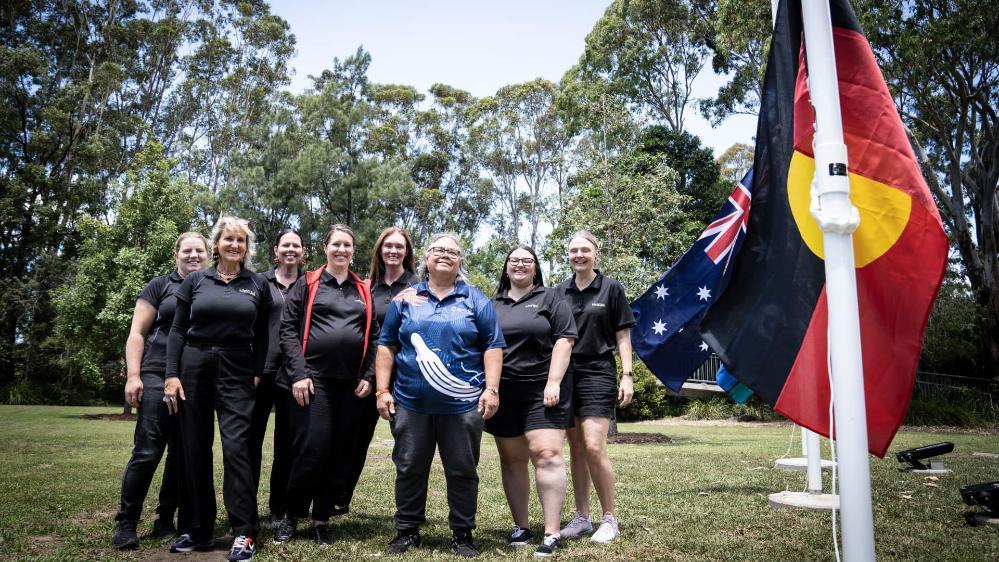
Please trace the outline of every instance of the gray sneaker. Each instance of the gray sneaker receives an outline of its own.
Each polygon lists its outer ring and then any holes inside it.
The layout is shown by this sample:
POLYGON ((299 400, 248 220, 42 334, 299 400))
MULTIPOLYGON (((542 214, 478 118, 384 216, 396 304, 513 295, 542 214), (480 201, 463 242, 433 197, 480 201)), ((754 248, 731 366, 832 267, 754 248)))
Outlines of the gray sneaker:
POLYGON ((619 536, 619 523, 611 513, 605 513, 601 523, 596 532, 592 535, 591 540, 600 543, 609 543, 619 536))
POLYGON ((573 519, 563 528, 560 530, 559 535, 562 538, 573 538, 585 533, 593 533, 593 527, 589 518, 583 516, 577 511, 574 515, 573 519))

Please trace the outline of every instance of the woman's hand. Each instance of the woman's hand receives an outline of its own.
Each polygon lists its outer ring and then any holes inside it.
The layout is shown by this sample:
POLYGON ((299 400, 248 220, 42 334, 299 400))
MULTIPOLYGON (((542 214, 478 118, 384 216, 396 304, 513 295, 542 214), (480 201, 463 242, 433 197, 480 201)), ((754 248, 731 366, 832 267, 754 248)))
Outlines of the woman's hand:
POLYGON ((166 404, 170 415, 175 415, 178 411, 179 405, 179 401, 187 400, 181 383, 178 377, 174 376, 170 376, 165 379, 164 388, 164 401, 166 404))
POLYGON ((499 395, 491 390, 484 390, 480 397, 478 405, 478 411, 482 416, 484 420, 492 417, 496 412, 499 406, 499 395))
POLYGON ((313 382, 311 378, 306 378, 294 383, 292 387, 292 394, 298 404, 303 407, 310 405, 310 396, 315 393, 313 382))
POLYGON ((389 392, 384 392, 379 395, 376 401, 376 406, 380 416, 384 419, 390 421, 396 412, 393 395, 389 392))
POLYGON ((557 406, 560 400, 560 384, 548 382, 545 387, 543 396, 544 396, 543 402, 545 407, 552 407, 557 406))
POLYGON ((621 407, 626 407, 632 400, 634 393, 632 376, 627 375, 622 377, 619 388, 619 399, 621 407))
POLYGON ((254 386, 255 388, 258 387, 261 379, 261 377, 254 377, 254 386))
POLYGON ((127 403, 133 407, 138 407, 142 399, 144 391, 144 386, 141 380, 140 376, 128 376, 125 387, 125 399, 127 403))
POLYGON ((412 304, 422 304, 427 302, 427 298, 419 295, 414 287, 407 287, 393 298, 393 301, 402 302, 406 302, 412 304))
POLYGON ((369 395, 371 391, 371 383, 366 380, 360 380, 358 383, 354 393, 359 398, 363 398, 369 395))

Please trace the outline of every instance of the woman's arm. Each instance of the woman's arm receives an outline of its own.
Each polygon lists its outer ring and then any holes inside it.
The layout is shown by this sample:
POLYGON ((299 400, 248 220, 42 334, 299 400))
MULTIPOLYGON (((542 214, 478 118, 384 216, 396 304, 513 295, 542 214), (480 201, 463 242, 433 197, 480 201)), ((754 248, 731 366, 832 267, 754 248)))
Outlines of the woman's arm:
POLYGON ((281 351, 285 358, 285 367, 289 380, 292 384, 306 378, 305 359, 302 352, 302 317, 306 288, 305 278, 303 275, 293 286, 288 293, 282 313, 279 335, 281 351))
POLYGON ((549 407, 557 405, 560 400, 560 386, 569 365, 574 339, 566 338, 559 338, 554 345, 551 358, 548 377, 544 393, 544 406, 549 407))
POLYGON ((126 341, 125 352, 127 378, 125 388, 125 399, 132 407, 137 407, 142 398, 144 390, 141 378, 141 365, 144 349, 145 339, 151 327, 155 320, 157 311, 155 307, 144 299, 140 298, 136 302, 131 323, 129 334, 126 341))
POLYGON ((619 400, 622 407, 626 406, 631 402, 634 393, 632 376, 633 360, 633 355, 630 334, 630 328, 624 328, 615 333, 618 351, 620 356, 623 373, 619 389, 619 400))
POLYGON ((478 410, 484 419, 489 419, 494 415, 499 406, 499 400, 498 391, 502 368, 503 354, 503 348, 490 348, 485 351, 483 355, 483 359, 485 374, 485 389, 480 397, 478 410))
POLYGON ((395 412, 394 398, 389 390, 389 386, 391 382, 392 371, 394 367, 394 358, 398 348, 382 345, 378 345, 375 363, 376 399, 376 406, 381 417, 387 420, 391 420, 395 412))

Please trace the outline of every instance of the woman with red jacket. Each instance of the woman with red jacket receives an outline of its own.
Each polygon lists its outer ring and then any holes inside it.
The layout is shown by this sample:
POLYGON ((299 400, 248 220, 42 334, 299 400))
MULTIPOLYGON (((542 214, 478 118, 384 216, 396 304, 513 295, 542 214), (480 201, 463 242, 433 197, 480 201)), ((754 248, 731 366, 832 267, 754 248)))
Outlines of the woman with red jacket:
POLYGON ((349 464, 341 459, 334 460, 334 453, 352 450, 355 444, 354 424, 359 415, 359 399, 370 394, 374 371, 375 342, 378 332, 368 285, 349 269, 357 243, 353 231, 345 225, 334 223, 323 242, 327 263, 298 280, 289 292, 282 317, 280 340, 285 359, 285 371, 292 388, 291 420, 295 458, 288 486, 288 515, 279 525, 275 533, 275 544, 294 538, 297 520, 308 517, 311 502, 313 523, 310 533, 312 539, 320 545, 331 544, 327 523, 334 510, 335 494, 349 474, 349 464))

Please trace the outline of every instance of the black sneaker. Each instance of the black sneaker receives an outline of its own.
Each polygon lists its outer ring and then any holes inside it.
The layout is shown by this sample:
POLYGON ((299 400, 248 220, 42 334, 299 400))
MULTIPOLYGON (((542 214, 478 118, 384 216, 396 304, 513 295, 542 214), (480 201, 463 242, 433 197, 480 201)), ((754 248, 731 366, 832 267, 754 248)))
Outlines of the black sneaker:
POLYGON ((550 534, 545 536, 541 543, 536 550, 534 554, 535 557, 545 557, 552 556, 561 546, 561 541, 558 534, 550 534))
POLYGON ((293 539, 296 533, 297 519, 285 517, 279 522, 275 532, 273 540, 274 544, 281 544, 289 541, 293 539))
POLYGON ((317 545, 324 546, 333 544, 333 541, 330 535, 328 527, 326 524, 316 524, 311 528, 310 533, 311 538, 317 545))
POLYGON ((197 550, 208 550, 213 548, 215 544, 214 538, 211 538, 205 541, 197 541, 193 540, 190 534, 185 533, 180 535, 170 546, 170 553, 189 552, 197 550))
POLYGON ((512 533, 511 533, 509 545, 514 546, 526 546, 534 537, 533 532, 527 528, 522 528, 515 524, 514 523, 512 533))
POLYGON ((419 547, 421 544, 421 537, 418 531, 398 531, 396 537, 390 542, 387 550, 389 553, 398 554, 405 553, 410 547, 419 547))
POLYGON ((348 503, 343 505, 338 505, 334 504, 331 515, 335 517, 336 516, 344 515, 350 513, 350 504, 348 503))
POLYGON ((479 556, 480 553, 473 543, 471 531, 466 530, 460 531, 455 530, 453 533, 450 549, 451 553, 458 556, 471 558, 479 556))
POLYGON ((136 531, 136 522, 132 521, 117 521, 115 527, 112 539, 112 545, 115 550, 130 550, 138 548, 139 544, 139 540, 136 531))
POLYGON ((151 536, 154 538, 171 538, 176 537, 178 533, 176 528, 171 520, 166 520, 159 518, 154 521, 151 536))
POLYGON ((252 560, 255 550, 255 543, 253 537, 242 535, 235 537, 233 544, 226 559, 231 562, 246 561, 252 560))

